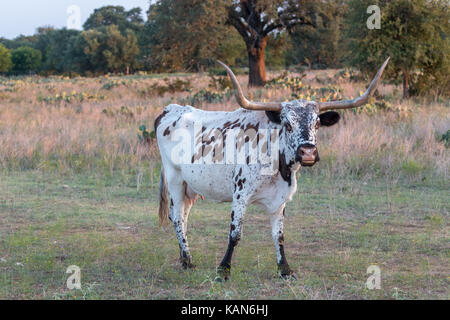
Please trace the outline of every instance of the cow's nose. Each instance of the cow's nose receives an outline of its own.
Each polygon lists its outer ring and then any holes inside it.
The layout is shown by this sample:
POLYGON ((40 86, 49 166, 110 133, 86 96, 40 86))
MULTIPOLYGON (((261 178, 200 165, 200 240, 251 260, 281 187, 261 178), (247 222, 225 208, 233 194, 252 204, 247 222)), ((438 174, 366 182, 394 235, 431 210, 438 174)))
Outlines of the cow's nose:
POLYGON ((309 146, 300 146, 298 150, 298 158, 300 162, 303 166, 310 166, 314 165, 318 160, 319 162, 318 152, 316 147, 308 145, 309 146))

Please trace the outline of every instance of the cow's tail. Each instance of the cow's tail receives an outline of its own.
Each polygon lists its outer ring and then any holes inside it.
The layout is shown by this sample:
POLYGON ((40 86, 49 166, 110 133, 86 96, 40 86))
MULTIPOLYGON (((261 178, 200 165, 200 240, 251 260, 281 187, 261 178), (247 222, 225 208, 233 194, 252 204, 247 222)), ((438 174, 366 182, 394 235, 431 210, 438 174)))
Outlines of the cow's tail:
POLYGON ((165 226, 168 224, 169 208, 169 194, 166 177, 165 176, 164 169, 162 166, 161 169, 160 185, 159 196, 160 200, 159 207, 159 225, 161 226, 165 226))

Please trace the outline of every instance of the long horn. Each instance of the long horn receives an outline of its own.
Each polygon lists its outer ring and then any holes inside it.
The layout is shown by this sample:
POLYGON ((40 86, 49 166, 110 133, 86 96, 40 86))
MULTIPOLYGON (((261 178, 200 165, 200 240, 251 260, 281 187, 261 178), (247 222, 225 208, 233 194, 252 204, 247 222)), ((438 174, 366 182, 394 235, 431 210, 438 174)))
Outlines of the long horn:
POLYGON ((228 74, 232 82, 234 89, 236 93, 236 97, 237 101, 241 107, 250 110, 274 111, 281 111, 282 108, 281 103, 276 103, 270 102, 266 103, 249 101, 244 95, 241 87, 236 77, 230 68, 222 62, 218 60, 218 62, 224 67, 228 74))
POLYGON ((369 99, 373 94, 376 89, 384 70, 390 59, 389 56, 378 71, 375 77, 372 81, 369 87, 363 95, 359 97, 352 100, 333 101, 327 102, 323 102, 319 103, 319 109, 321 112, 329 110, 338 109, 345 109, 358 107, 363 105, 367 103, 369 99))

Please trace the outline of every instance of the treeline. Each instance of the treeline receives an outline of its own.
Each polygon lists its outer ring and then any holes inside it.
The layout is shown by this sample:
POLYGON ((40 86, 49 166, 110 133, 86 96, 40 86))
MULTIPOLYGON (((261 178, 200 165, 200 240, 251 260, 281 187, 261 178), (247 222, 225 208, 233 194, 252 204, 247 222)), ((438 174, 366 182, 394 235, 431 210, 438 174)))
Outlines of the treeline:
POLYGON ((8 55, 9 49, 10 63, 0 63, 0 71, 7 72, 11 74, 36 73, 44 75, 60 74, 77 75, 85 75, 89 76, 113 72, 116 73, 125 72, 128 68, 133 71, 144 69, 140 62, 140 48, 138 41, 144 31, 144 22, 140 7, 127 11, 121 6, 107 6, 94 11, 83 25, 83 31, 69 30, 65 28, 57 29, 50 26, 39 27, 33 36, 20 36, 13 40, 0 39, 0 43, 5 47, 0 48, 0 56, 8 55))
MULTIPOLYGON (((127 11, 122 6, 107 6, 95 10, 83 25, 83 31, 54 28, 50 26, 39 27, 33 36, 20 36, 12 40, 0 38, 0 43, 9 50, 13 62, 9 64, 2 63, 1 73, 8 71, 12 74, 30 73, 95 75, 113 72, 125 73, 128 67, 131 73, 139 70, 158 72, 189 71, 200 71, 216 66, 213 58, 221 59, 233 66, 248 67, 248 62, 245 44, 237 31, 226 23, 226 14, 215 5, 215 1, 173 1, 163 0, 149 7, 147 23, 142 18, 141 8, 137 8, 127 11)), ((316 28, 298 28, 289 32, 273 33, 268 36, 268 45, 266 51, 266 63, 270 69, 279 69, 294 65, 306 64, 313 68, 337 67, 342 65, 342 54, 337 50, 338 41, 333 18, 335 12, 328 11, 329 18, 321 18, 316 28)), ((338 16, 343 14, 343 8, 336 8, 338 16)))
POLYGON ((393 82, 403 83, 404 96, 431 92, 436 95, 448 95, 450 91, 450 51, 449 28, 450 14, 447 0, 352 0, 348 1, 332 0, 317 1, 309 0, 288 1, 274 0, 246 0, 237 2, 229 0, 160 0, 150 6, 147 12, 148 19, 144 21, 140 7, 128 11, 120 6, 107 6, 95 10, 83 25, 83 31, 40 27, 34 36, 20 36, 12 40, 0 39, 0 72, 12 74, 38 73, 43 75, 60 74, 92 76, 107 73, 124 73, 140 71, 161 72, 214 70, 217 66, 214 59, 220 59, 235 67, 249 67, 250 85, 262 85, 265 81, 265 65, 271 69, 298 68, 334 68, 350 66, 361 70, 363 76, 370 77, 388 55, 392 58, 387 73, 393 82), (366 24, 371 15, 366 9, 372 5, 377 5, 381 10, 380 29, 369 29, 366 24))

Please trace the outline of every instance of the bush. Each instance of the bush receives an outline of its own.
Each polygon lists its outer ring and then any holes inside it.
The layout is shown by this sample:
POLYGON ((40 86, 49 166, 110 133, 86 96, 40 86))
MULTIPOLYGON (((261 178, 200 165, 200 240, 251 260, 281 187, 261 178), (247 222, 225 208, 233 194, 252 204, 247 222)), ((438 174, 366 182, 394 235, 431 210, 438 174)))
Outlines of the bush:
POLYGON ((223 91, 224 90, 233 88, 233 85, 231 81, 228 77, 229 76, 221 76, 215 77, 214 75, 210 75, 210 79, 209 88, 223 91))
POLYGON ((445 145, 448 149, 450 146, 450 130, 447 130, 447 132, 443 134, 440 138, 439 140, 438 138, 439 141, 444 142, 445 145))
POLYGON ((342 90, 338 88, 333 86, 329 86, 318 88, 314 88, 310 85, 306 85, 303 81, 306 75, 306 73, 299 77, 287 77, 286 78, 284 74, 279 77, 273 79, 266 84, 265 88, 279 88, 290 89, 292 92, 291 97, 294 99, 311 100, 324 101, 335 100, 339 100, 343 98, 342 94, 342 90))
POLYGON ((414 160, 407 160, 403 162, 402 167, 403 171, 407 174, 411 176, 417 175, 419 173, 423 171, 424 167, 418 162, 414 160))
POLYGON ((181 103, 198 107, 202 106, 204 102, 209 103, 220 103, 229 100, 233 95, 233 91, 228 89, 221 91, 217 91, 209 89, 202 89, 193 95, 181 100, 181 103))
POLYGON ((152 85, 148 88, 140 91, 141 97, 154 96, 158 96, 163 97, 167 92, 173 94, 177 92, 186 92, 190 91, 191 87, 191 80, 183 80, 178 78, 170 82, 169 79, 164 79, 165 83, 164 85, 159 85, 161 84, 156 83, 152 85))
POLYGON ((33 71, 36 72, 40 68, 42 61, 42 55, 40 51, 29 47, 21 47, 14 50, 13 49, 11 57, 13 65, 13 71, 21 73, 25 73, 33 71))
POLYGON ((10 70, 12 66, 11 55, 10 51, 0 43, 0 72, 6 72, 10 70))

